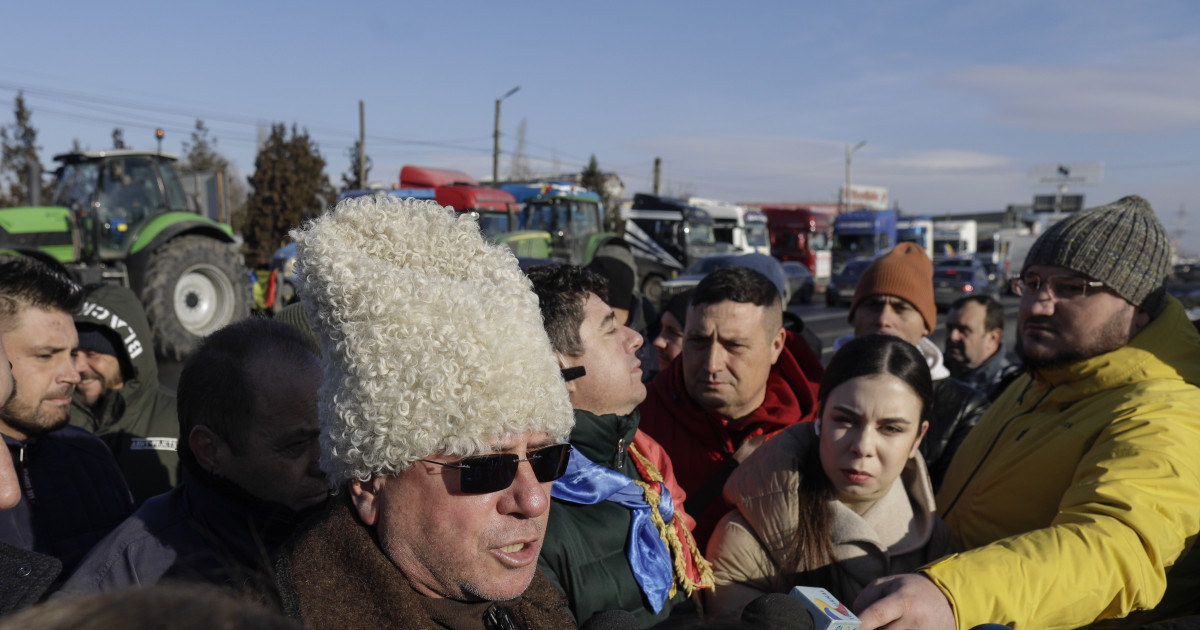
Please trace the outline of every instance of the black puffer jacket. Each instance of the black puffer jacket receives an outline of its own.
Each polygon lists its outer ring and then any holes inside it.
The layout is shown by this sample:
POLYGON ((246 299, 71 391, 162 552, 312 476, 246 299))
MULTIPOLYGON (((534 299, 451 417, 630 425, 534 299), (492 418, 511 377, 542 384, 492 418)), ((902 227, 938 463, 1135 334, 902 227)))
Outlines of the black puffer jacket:
POLYGON ((976 424, 990 403, 985 394, 952 377, 947 377, 933 381, 934 402, 930 426, 919 449, 927 462, 933 487, 937 491, 955 453, 969 432, 976 424))

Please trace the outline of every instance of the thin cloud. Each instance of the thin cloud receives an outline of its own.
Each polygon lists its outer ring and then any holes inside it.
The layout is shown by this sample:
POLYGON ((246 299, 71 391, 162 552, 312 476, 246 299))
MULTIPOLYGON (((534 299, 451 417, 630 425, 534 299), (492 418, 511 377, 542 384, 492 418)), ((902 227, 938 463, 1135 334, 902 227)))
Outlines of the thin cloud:
POLYGON ((1142 64, 1138 67, 1116 68, 1053 66, 996 65, 967 67, 950 72, 946 81, 973 92, 995 106, 995 118, 1002 123, 1033 131, 1086 134, 1137 133, 1161 134, 1195 129, 1200 123, 1200 83, 1191 79, 1200 73, 1200 61, 1190 58, 1173 58, 1157 64, 1142 64))

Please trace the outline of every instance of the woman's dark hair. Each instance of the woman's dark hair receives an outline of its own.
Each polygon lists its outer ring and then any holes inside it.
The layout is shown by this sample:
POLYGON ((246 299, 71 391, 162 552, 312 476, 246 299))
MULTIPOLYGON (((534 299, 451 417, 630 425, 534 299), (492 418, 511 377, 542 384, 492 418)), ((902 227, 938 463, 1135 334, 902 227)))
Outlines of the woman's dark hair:
MULTIPOLYGON (((932 378, 925 359, 915 346, 897 337, 880 334, 873 334, 856 338, 847 343, 836 353, 826 370, 819 389, 816 423, 821 421, 826 402, 831 392, 845 382, 861 376, 892 375, 905 382, 922 400, 921 421, 927 420, 931 412, 933 396, 932 378)), ((819 440, 813 440, 801 466, 801 474, 798 527, 786 566, 804 566, 810 570, 825 566, 832 557, 832 528, 829 504, 834 495, 833 488, 822 467, 819 452, 819 440)))

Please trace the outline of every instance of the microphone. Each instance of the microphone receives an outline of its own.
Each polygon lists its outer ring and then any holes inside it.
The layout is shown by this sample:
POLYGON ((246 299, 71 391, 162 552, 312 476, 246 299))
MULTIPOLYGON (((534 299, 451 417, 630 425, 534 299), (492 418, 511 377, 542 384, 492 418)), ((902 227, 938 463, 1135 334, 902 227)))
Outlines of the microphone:
POLYGON ((814 630, 858 630, 861 626, 861 621, 830 593, 824 588, 795 586, 788 595, 801 601, 811 615, 814 630))
POLYGON ((803 602, 791 596, 780 593, 768 593, 753 600, 744 607, 740 619, 748 627, 765 630, 815 630, 813 617, 803 602))
POLYGON ((579 630, 640 630, 643 626, 633 614, 625 610, 616 609, 601 611, 593 614, 589 619, 579 626, 579 630))

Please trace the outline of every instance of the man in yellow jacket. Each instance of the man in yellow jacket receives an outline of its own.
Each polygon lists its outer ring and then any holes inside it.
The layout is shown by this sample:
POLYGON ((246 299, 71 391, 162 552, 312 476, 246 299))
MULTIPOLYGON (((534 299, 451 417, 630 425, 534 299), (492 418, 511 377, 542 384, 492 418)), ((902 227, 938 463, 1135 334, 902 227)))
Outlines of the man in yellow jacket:
POLYGON ((880 579, 855 602, 865 630, 876 628, 968 629, 989 621, 1020 629, 1078 628, 1107 619, 1100 627, 1128 627, 1196 612, 1200 580, 1200 550, 1193 545, 1200 527, 1200 338, 1181 305, 1162 288, 1171 256, 1166 233, 1147 202, 1132 195, 1109 205, 1081 212, 1049 228, 1032 247, 1014 287, 1021 296, 1018 349, 1028 370, 997 399, 959 449, 937 497, 938 510, 949 526, 957 553, 925 567, 919 573, 880 579))

